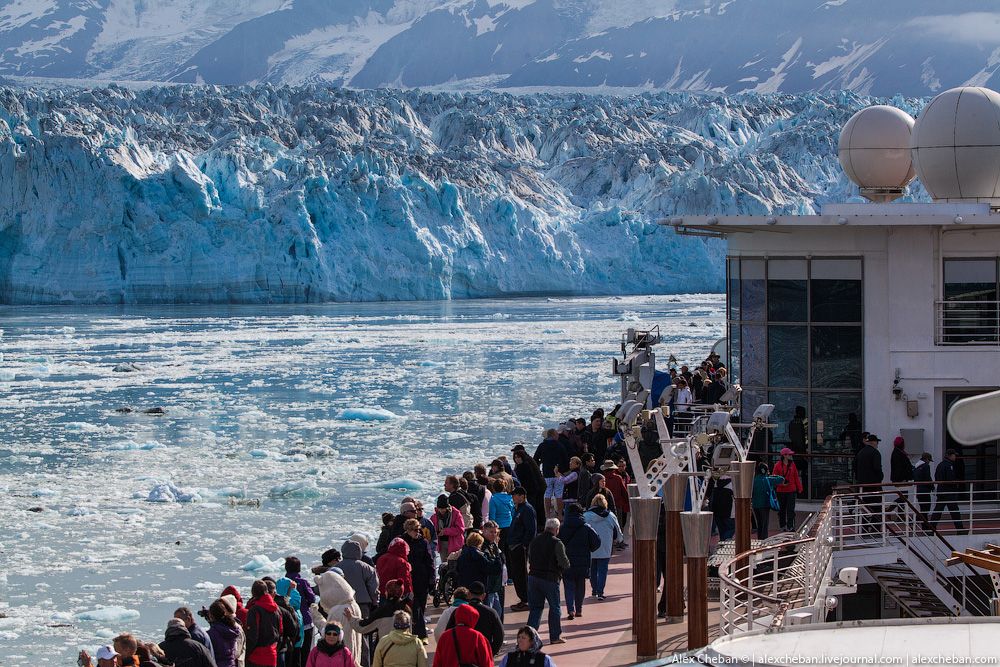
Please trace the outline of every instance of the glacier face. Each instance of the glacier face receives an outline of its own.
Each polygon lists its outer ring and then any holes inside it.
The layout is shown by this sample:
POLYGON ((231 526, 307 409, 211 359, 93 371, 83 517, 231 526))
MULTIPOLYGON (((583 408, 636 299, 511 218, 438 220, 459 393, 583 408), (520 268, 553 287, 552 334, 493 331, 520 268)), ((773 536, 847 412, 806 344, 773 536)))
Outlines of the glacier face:
POLYGON ((358 88, 435 86, 453 89, 596 88, 604 87, 761 93, 851 90, 871 95, 929 95, 957 85, 996 85, 1000 63, 1000 17, 995 0, 816 0, 812 3, 789 0, 155 0, 14 0, 0 5, 0 74, 64 78, 222 84, 282 83, 295 85, 319 82, 358 88))
MULTIPOLYGON (((332 300, 410 300, 536 294, 604 294, 720 291, 724 246, 720 241, 680 236, 655 221, 674 214, 809 212, 825 200, 850 198, 851 190, 836 161, 836 138, 843 121, 870 101, 854 96, 700 96, 684 93, 632 96, 452 94, 263 86, 226 89, 180 86, 132 90, 121 87, 51 90, 0 87, 0 300, 12 303, 302 302, 332 300)), ((914 101, 893 100, 915 112, 914 101)))

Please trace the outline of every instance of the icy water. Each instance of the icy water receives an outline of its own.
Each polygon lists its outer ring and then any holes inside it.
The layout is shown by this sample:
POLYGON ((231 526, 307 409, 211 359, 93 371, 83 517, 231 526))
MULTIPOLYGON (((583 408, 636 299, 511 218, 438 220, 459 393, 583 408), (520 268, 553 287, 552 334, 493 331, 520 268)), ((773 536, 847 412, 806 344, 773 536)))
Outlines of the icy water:
POLYGON ((335 305, 307 307, 213 307, 102 309, 0 308, 0 665, 71 665, 79 648, 92 648, 123 630, 158 641, 174 607, 207 605, 230 582, 246 588, 256 574, 242 567, 297 553, 308 564, 353 531, 374 532, 380 511, 396 509, 401 496, 436 497, 443 474, 460 471, 507 451, 515 440, 536 444, 543 427, 614 404, 618 385, 608 373, 626 327, 659 324, 666 338, 662 351, 683 360, 699 361, 723 332, 723 297, 714 295, 335 305), (236 499, 260 499, 260 508, 234 505, 236 499))

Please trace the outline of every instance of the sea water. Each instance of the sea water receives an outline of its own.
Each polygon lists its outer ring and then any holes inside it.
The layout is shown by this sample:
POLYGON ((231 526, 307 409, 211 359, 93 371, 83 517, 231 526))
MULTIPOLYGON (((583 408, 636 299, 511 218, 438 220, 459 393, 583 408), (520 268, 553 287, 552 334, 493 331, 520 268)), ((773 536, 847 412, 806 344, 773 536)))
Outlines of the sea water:
POLYGON ((176 606, 206 607, 230 583, 247 590, 252 579, 274 571, 292 553, 309 565, 355 530, 376 535, 380 512, 397 511, 400 498, 412 494, 432 505, 445 474, 458 473, 509 451, 513 442, 524 442, 532 451, 545 427, 616 404, 620 385, 609 373, 625 329, 659 325, 666 341, 659 347, 661 368, 671 353, 682 362, 700 362, 723 332, 725 303, 721 296, 565 298, 281 307, 0 308, 0 665, 72 665, 79 648, 93 649, 124 630, 157 642, 176 606))

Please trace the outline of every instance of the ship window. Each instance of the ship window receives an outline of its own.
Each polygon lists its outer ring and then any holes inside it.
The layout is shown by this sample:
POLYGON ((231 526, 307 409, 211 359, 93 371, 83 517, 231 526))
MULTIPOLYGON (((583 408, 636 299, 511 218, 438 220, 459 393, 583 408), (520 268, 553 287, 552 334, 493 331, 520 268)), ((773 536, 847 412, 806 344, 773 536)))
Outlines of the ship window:
POLYGON ((768 330, 768 384, 773 387, 808 387, 808 330, 807 326, 769 325, 768 330))
POLYGON ((786 260, 769 260, 767 270, 768 274, 767 287, 768 320, 776 322, 805 322, 808 318, 807 261, 803 259, 788 259, 786 260))
POLYGON ((745 321, 752 321, 763 322, 765 312, 765 260, 754 260, 742 259, 740 279, 741 287, 741 318, 745 321))
POLYGON ((995 301, 997 297, 997 261, 993 259, 984 260, 980 259, 945 259, 944 264, 944 296, 946 300, 979 301, 995 301))
POLYGON ((862 322, 863 300, 860 259, 814 259, 811 264, 811 319, 815 322, 862 322))
POLYGON ((813 326, 811 346, 812 386, 816 388, 862 388, 862 361, 863 347, 861 327, 843 326, 813 326))

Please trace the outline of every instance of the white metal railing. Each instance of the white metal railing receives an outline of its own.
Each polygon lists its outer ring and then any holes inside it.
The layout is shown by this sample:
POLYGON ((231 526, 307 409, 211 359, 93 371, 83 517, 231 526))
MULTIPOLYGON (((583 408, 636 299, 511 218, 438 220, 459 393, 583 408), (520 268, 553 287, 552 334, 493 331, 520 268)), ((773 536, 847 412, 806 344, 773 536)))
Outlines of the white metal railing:
POLYGON ((935 345, 1000 345, 1000 301, 936 301, 935 306, 935 345))
POLYGON ((843 489, 827 499, 808 537, 777 544, 765 544, 732 558, 720 567, 720 630, 724 636, 779 627, 787 622, 787 612, 806 609, 816 618, 824 613, 822 601, 831 578, 831 566, 834 551, 895 547, 900 557, 956 615, 985 615, 990 613, 990 599, 995 596, 992 586, 981 572, 968 565, 946 566, 945 561, 954 550, 944 533, 960 532, 954 525, 946 531, 936 529, 927 513, 918 509, 921 504, 932 509, 946 503, 955 505, 962 518, 963 532, 1000 533, 1000 505, 996 491, 976 488, 968 482, 942 485, 943 493, 918 493, 915 485, 843 489))

